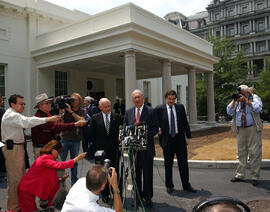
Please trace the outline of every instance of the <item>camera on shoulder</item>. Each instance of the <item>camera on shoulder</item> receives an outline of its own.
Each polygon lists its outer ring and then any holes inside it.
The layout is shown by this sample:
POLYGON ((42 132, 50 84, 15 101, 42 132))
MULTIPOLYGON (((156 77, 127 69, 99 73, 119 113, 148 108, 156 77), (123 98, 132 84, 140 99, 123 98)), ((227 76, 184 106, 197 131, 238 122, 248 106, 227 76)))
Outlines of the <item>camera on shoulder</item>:
POLYGON ((232 94, 232 99, 236 101, 241 97, 242 97, 241 87, 237 87, 237 93, 232 94))

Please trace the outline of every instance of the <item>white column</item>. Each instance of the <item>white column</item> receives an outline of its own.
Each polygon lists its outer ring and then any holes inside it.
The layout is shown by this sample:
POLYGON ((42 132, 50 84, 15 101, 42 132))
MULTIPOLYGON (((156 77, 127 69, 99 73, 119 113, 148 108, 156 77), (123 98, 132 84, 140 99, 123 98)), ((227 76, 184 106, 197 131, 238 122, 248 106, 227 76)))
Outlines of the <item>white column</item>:
POLYGON ((196 71, 193 67, 192 69, 188 70, 188 83, 189 101, 189 121, 190 125, 198 123, 197 122, 197 112, 196 95, 196 71))
POLYGON ((221 38, 223 38, 223 26, 221 26, 220 31, 221 38))
POLYGON ((171 62, 168 60, 163 60, 162 63, 162 96, 163 98, 165 94, 170 88, 171 90, 171 62))
POLYGON ((136 88, 136 57, 135 52, 134 50, 130 50, 125 52, 125 95, 126 107, 127 109, 133 106, 133 102, 132 99, 131 94, 136 88))
POLYGON ((214 94, 214 87, 213 72, 207 74, 207 106, 208 122, 211 123, 215 123, 215 111, 214 94))
POLYGON ((268 22, 267 24, 268 20, 267 15, 265 18, 265 30, 268 29, 268 22))

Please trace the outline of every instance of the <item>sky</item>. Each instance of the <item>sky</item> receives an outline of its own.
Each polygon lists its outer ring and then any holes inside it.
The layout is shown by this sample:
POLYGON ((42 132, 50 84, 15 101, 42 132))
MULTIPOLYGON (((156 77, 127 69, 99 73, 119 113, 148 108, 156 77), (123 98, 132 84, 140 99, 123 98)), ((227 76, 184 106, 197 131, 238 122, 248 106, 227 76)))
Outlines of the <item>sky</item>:
POLYGON ((46 1, 65 7, 69 9, 76 9, 87 13, 93 15, 118 6, 131 2, 136 5, 145 9, 163 18, 167 13, 176 11, 181 13, 186 16, 194 15, 199 12, 204 11, 207 6, 212 0, 46 0, 46 1))

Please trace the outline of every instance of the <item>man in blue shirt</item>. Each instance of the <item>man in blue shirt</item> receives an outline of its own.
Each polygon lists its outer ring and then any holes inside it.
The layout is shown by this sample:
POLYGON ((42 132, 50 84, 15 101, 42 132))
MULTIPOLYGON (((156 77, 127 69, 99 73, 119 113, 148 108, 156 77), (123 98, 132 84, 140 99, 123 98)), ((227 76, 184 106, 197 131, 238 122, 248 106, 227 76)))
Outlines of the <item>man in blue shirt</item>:
POLYGON ((249 89, 247 85, 240 85, 241 93, 239 98, 232 101, 227 107, 227 114, 232 116, 232 129, 237 135, 237 156, 239 163, 235 173, 235 177, 231 179, 231 182, 243 181, 245 177, 245 169, 247 165, 248 157, 250 162, 251 170, 252 183, 255 187, 258 183, 258 181, 260 174, 260 168, 262 156, 262 141, 261 132, 262 128, 260 123, 260 119, 257 118, 259 114, 262 109, 262 104, 261 100, 258 96, 255 98, 249 93, 249 89))

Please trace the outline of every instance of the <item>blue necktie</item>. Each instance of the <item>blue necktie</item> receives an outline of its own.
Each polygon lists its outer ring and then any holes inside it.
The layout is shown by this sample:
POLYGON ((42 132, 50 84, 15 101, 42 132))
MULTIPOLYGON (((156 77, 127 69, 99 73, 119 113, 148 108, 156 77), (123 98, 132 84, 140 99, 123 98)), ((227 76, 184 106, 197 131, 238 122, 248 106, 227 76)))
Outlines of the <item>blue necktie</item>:
POLYGON ((171 133, 170 133, 173 138, 176 134, 175 125, 175 119, 172 106, 170 106, 170 116, 171 120, 170 118, 171 133))

